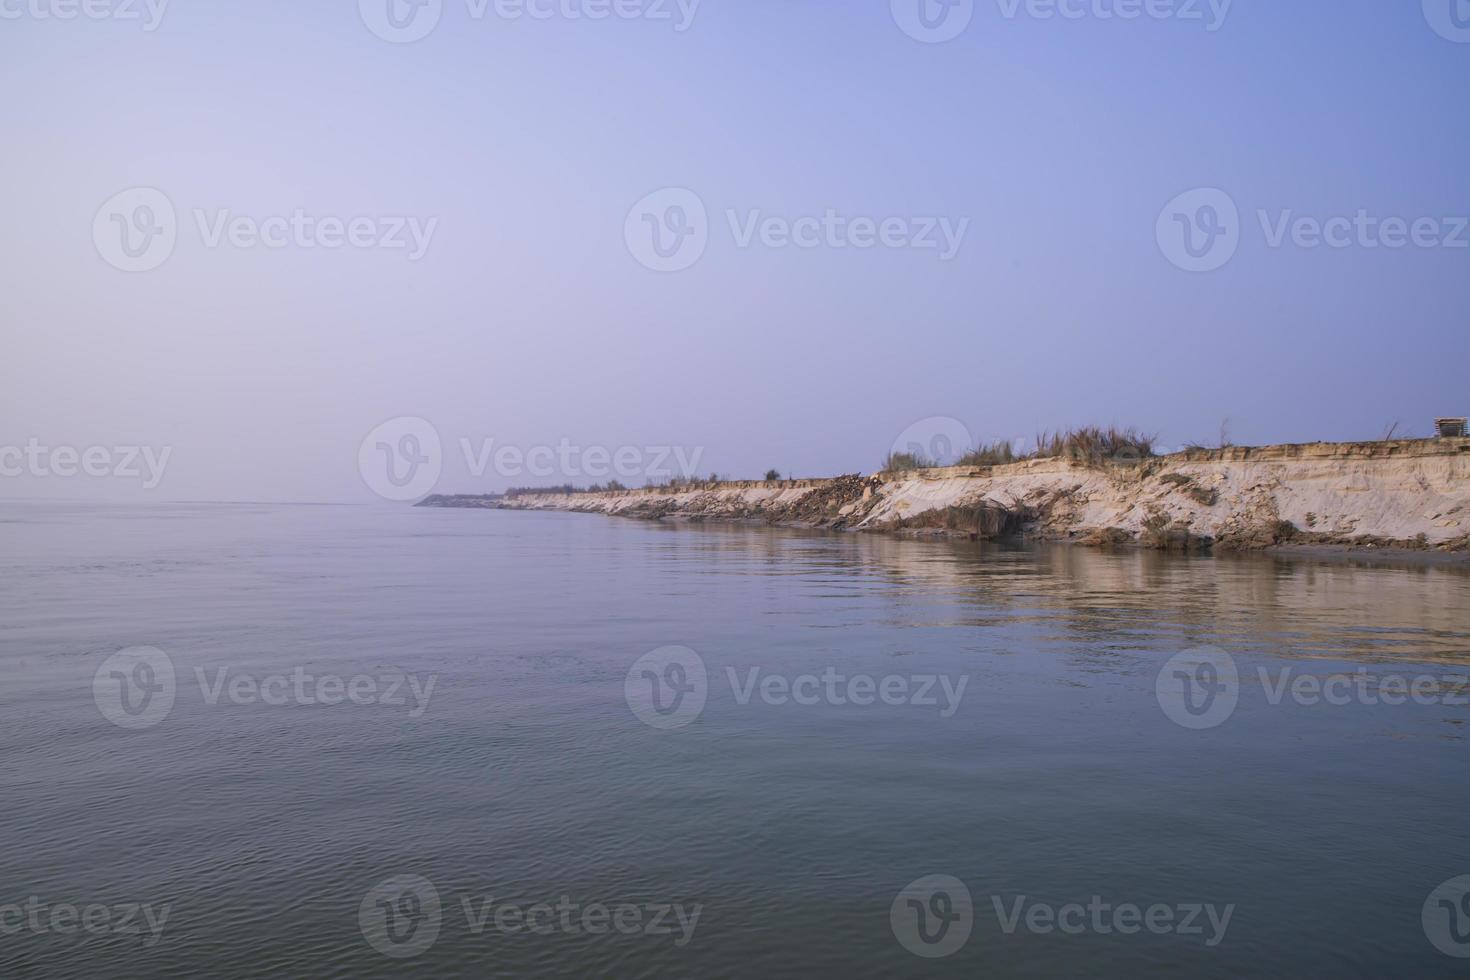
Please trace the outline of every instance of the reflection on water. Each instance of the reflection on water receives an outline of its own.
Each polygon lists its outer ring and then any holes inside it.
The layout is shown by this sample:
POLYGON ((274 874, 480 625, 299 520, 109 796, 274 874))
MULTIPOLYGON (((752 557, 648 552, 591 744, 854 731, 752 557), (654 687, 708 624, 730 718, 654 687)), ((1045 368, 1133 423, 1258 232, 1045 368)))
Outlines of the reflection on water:
POLYGON ((716 524, 659 526, 660 531, 682 536, 670 562, 692 554, 707 558, 718 575, 792 576, 834 599, 863 592, 874 579, 896 603, 949 609, 952 615, 931 625, 1045 625, 1053 637, 1099 641, 1121 648, 1213 644, 1282 657, 1338 657, 1383 662, 1470 662, 1470 566, 1358 555, 1310 557, 1257 554, 1186 556, 1143 550, 1104 550, 1058 544, 1030 546, 901 540, 881 535, 783 532, 716 524))

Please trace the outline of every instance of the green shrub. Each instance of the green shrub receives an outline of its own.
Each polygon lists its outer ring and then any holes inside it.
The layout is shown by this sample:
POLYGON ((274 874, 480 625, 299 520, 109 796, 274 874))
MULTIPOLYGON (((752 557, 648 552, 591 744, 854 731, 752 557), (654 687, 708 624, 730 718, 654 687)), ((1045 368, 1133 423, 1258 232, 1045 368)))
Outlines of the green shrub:
POLYGON ((938 463, 917 453, 905 452, 890 452, 883 464, 881 472, 891 473, 935 467, 938 463))
POLYGON ((1063 457, 1086 463, 1119 462, 1135 461, 1152 457, 1156 436, 1143 434, 1133 428, 1119 429, 1111 426, 1105 429, 1093 426, 1062 432, 1040 434, 1037 439, 1038 449, 1032 454, 1032 458, 1054 458, 1063 457))
MULTIPOLYGON (((1032 459, 1065 457, 1091 465, 1107 462, 1134 462, 1153 457, 1157 436, 1142 434, 1134 428, 1101 427, 1093 426, 1053 433, 1043 433, 1037 436, 1037 448, 1029 454, 1018 454, 1009 442, 999 441, 973 448, 959 458, 954 465, 962 466, 995 466, 1032 459)), ((890 452, 879 472, 890 473, 937 467, 941 464, 915 452, 890 452)))
POLYGON ((1016 454, 1012 445, 1006 441, 998 441, 991 444, 978 447, 969 451, 957 460, 956 465, 963 466, 988 466, 1001 465, 1016 462, 1022 458, 1016 454))

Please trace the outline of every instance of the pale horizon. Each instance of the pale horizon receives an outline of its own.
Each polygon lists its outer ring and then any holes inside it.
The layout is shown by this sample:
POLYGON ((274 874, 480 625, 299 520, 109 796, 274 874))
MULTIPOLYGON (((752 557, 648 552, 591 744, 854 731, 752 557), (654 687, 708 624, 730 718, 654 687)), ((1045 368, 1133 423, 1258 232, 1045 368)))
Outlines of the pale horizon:
POLYGON ((1460 367, 1470 353, 1466 159, 1470 143, 1455 96, 1470 79, 1470 45, 1415 5, 1200 4, 1159 17, 1044 16, 1045 4, 960 4, 947 41, 875 1, 833 11, 766 2, 635 5, 638 16, 513 18, 504 5, 431 4, 406 44, 370 3, 304 8, 278 0, 240 9, 170 3, 139 20, 9 18, 0 78, 51 80, 0 108, 14 150, 0 165, 11 191, 4 314, 11 340, 0 397, 0 447, 147 447, 172 453, 162 482, 6 475, 0 496, 106 499, 372 500, 357 467, 361 441, 386 419, 425 418, 442 436, 442 493, 497 492, 514 483, 593 482, 580 475, 475 475, 459 444, 702 449, 698 470, 754 479, 771 468, 807 476, 873 471, 904 431, 928 418, 955 418, 981 443, 1084 425, 1138 426, 1169 446, 1216 443, 1222 419, 1236 444, 1376 439, 1391 426, 1425 437, 1435 416, 1470 414, 1460 367), (124 230, 145 255, 119 252, 124 230))

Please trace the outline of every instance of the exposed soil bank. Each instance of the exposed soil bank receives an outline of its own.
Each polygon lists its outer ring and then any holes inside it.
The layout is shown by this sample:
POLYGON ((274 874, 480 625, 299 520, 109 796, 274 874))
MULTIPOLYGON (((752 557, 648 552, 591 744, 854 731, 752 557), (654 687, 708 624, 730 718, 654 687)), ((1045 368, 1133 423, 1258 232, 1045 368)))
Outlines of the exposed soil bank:
POLYGON ((1143 460, 1091 463, 1053 457, 991 467, 954 467, 813 480, 726 482, 599 493, 524 494, 511 499, 434 495, 419 506, 575 511, 644 518, 742 520, 798 526, 987 538, 1022 535, 1100 545, 1140 544, 1147 547, 1186 550, 1214 547, 1254 550, 1277 546, 1342 546, 1464 552, 1470 549, 1470 438, 1206 449, 1143 460))

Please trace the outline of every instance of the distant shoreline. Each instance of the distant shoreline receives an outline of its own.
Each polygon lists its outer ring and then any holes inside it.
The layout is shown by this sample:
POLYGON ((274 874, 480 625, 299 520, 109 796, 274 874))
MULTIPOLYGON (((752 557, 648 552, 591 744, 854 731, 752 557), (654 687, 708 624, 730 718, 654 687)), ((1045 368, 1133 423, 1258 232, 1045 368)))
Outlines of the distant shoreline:
POLYGON ((1470 438, 1194 449, 1165 456, 1121 459, 1036 458, 990 466, 931 467, 807 480, 691 482, 672 486, 593 492, 524 492, 512 497, 489 495, 433 495, 417 505, 430 507, 589 512, 648 519, 732 521, 981 540, 1013 537, 1177 551, 1289 549, 1298 552, 1395 552, 1426 557, 1470 553, 1470 438))

